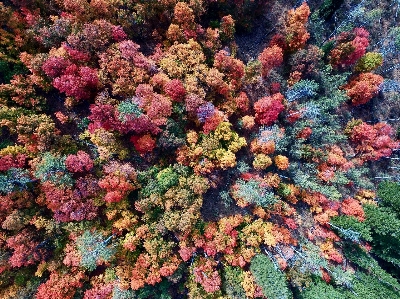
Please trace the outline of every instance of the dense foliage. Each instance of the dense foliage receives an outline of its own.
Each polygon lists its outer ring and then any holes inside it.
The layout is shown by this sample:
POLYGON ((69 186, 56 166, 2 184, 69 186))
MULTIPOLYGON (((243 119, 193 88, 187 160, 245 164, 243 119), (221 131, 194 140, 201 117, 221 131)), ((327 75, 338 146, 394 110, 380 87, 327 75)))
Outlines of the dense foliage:
POLYGON ((2 0, 0 8, 0 299, 44 298, 83 299, 189 298, 352 299, 400 298, 400 144, 399 139, 400 101, 400 52, 399 1, 346 0, 342 1, 216 0, 2 0))

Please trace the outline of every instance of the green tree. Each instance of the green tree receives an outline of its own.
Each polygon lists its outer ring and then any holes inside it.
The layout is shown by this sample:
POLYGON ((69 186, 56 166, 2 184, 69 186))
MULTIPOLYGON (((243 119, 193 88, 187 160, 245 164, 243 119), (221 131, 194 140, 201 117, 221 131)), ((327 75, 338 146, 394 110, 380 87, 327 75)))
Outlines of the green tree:
POLYGON ((255 278, 256 282, 262 289, 264 295, 270 299, 287 299, 292 298, 292 294, 288 287, 286 280, 286 276, 281 272, 277 269, 273 262, 266 256, 262 254, 258 254, 252 259, 250 267, 251 272, 255 278))
POLYGON ((237 267, 226 266, 224 267, 223 276, 223 288, 227 295, 232 299, 245 299, 246 295, 244 290, 240 282, 243 280, 242 275, 243 271, 241 268, 237 267))
POLYGON ((107 262, 114 256, 115 250, 113 247, 108 245, 109 240, 110 241, 111 237, 105 240, 102 234, 98 232, 92 232, 86 230, 76 241, 77 248, 81 255, 81 266, 82 266, 90 271, 96 270, 98 263, 103 261, 107 262))

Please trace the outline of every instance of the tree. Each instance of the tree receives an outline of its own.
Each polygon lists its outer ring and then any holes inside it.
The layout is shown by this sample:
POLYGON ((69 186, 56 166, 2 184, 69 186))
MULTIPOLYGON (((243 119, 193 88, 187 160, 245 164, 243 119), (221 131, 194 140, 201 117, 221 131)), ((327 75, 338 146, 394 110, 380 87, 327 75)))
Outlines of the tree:
POLYGON ((286 42, 287 46, 290 51, 295 51, 300 49, 304 47, 306 43, 310 36, 306 29, 306 24, 308 20, 309 14, 310 16, 310 11, 309 7, 306 2, 303 2, 302 5, 295 9, 293 9, 288 12, 288 16, 286 22, 286 42))
POLYGON ((104 239, 103 235, 97 231, 93 232, 85 230, 83 234, 76 239, 76 246, 81 256, 81 266, 85 268, 90 271, 92 271, 96 269, 98 265, 109 262, 114 255, 116 249, 109 245, 108 244, 112 236, 106 239, 104 239))
POLYGON ((243 271, 238 267, 224 266, 223 271, 223 288, 224 290, 230 298, 235 299, 240 299, 245 298, 246 295, 242 286, 240 282, 242 282, 243 278, 243 271))
POLYGON ((65 163, 66 157, 60 157, 54 156, 48 152, 44 154, 36 165, 36 169, 34 173, 35 177, 39 178, 43 182, 50 182, 56 185, 65 185, 70 186, 74 183, 70 173, 67 170, 65 163))
POLYGON ((341 211, 343 213, 346 215, 354 216, 355 217, 360 221, 364 221, 365 219, 365 215, 361 205, 360 202, 352 198, 347 198, 342 202, 341 211))
POLYGON ((285 156, 281 155, 277 155, 274 159, 275 164, 279 170, 287 170, 289 166, 289 159, 285 156))
POLYGON ((14 251, 9 258, 8 262, 11 266, 15 268, 32 265, 37 263, 45 259, 48 255, 46 248, 43 244, 46 244, 46 241, 41 242, 34 233, 34 232, 26 228, 19 232, 15 235, 8 238, 6 242, 6 247, 14 251))
POLYGON ((19 191, 26 190, 28 187, 27 183, 28 184, 35 181, 31 179, 28 171, 19 168, 15 168, 11 167, 13 168, 9 168, 5 174, 0 174, 0 193, 6 194, 10 193, 14 191, 19 191))
POLYGON ((286 93, 286 97, 289 102, 298 101, 305 99, 313 98, 313 97, 317 95, 317 93, 319 86, 315 81, 311 80, 300 80, 288 89, 286 93))
POLYGON ((366 49, 369 44, 369 32, 363 28, 356 28, 351 32, 344 32, 339 35, 336 40, 336 45, 330 53, 329 59, 331 64, 335 67, 342 66, 342 67, 352 65, 366 53, 366 49))
POLYGON ((215 292, 219 290, 221 286, 221 278, 218 272, 215 268, 217 264, 213 259, 199 258, 195 264, 193 269, 194 281, 201 284, 205 291, 209 293, 215 292))
POLYGON ((399 242, 400 226, 400 221, 397 214, 392 209, 384 207, 377 207, 373 205, 364 205, 364 210, 366 217, 365 223, 371 231, 372 239, 373 252, 383 259, 396 265, 400 265, 400 257, 396 248, 400 246, 399 242))
POLYGON ((273 45, 273 46, 265 48, 258 57, 258 60, 261 62, 262 66, 262 76, 267 77, 269 73, 272 69, 281 65, 283 61, 283 49, 276 45, 273 45))
POLYGON ((231 85, 236 88, 240 87, 241 83, 241 79, 243 78, 244 74, 245 67, 242 61, 234 58, 225 51, 221 50, 215 54, 214 60, 214 64, 213 66, 226 76, 229 80, 231 85))
POLYGON ((378 123, 374 125, 370 125, 359 120, 353 120, 348 123, 345 131, 349 136, 350 140, 356 145, 356 151, 360 153, 360 158, 364 161, 372 160, 373 161, 381 159, 379 158, 390 156, 393 150, 399 146, 399 143, 393 140, 391 136, 393 136, 393 130, 391 126, 385 123, 378 123))
POLYGON ((173 79, 165 83, 164 88, 165 93, 169 96, 175 101, 177 102, 181 102, 183 99, 186 93, 186 91, 181 81, 177 79, 173 79))
POLYGON ((227 15, 227 16, 222 17, 221 22, 221 39, 224 40, 231 40, 234 38, 235 30, 235 21, 231 15, 227 15))
POLYGON ((236 200, 238 205, 242 207, 246 206, 249 204, 255 204, 259 205, 263 207, 267 207, 276 202, 276 199, 271 189, 267 187, 260 181, 254 180, 256 179, 251 179, 247 181, 241 180, 243 179, 238 179, 232 187, 232 197, 236 200))
POLYGON ((274 123, 278 118, 279 114, 286 109, 282 103, 284 99, 283 95, 279 93, 273 95, 268 97, 264 97, 258 100, 254 105, 254 109, 256 112, 255 116, 257 122, 261 124, 270 125, 274 123))
POLYGON ((119 202, 124 199, 129 192, 135 189, 135 188, 123 175, 109 174, 99 181, 98 184, 101 188, 106 190, 107 192, 104 199, 107 203, 119 202))
POLYGON ((64 73, 59 77, 55 78, 53 82, 54 87, 65 93, 68 96, 74 97, 78 100, 84 99, 88 99, 90 96, 92 91, 96 89, 98 82, 97 72, 98 71, 85 66, 79 67, 73 64, 66 68, 64 73))
POLYGON ((382 65, 383 63, 383 58, 381 53, 372 52, 368 52, 358 60, 355 66, 355 70, 359 72, 371 72, 382 65))
POLYGON ((400 216, 400 184, 396 182, 386 181, 379 183, 377 195, 380 201, 380 205, 383 206, 390 208, 397 212, 400 216))
POLYGON ((65 164, 67 169, 72 172, 89 172, 93 167, 93 162, 89 155, 86 152, 82 151, 78 151, 76 155, 69 155, 66 157, 65 164))
POLYGON ((365 104, 378 93, 379 88, 383 81, 383 77, 382 76, 370 73, 362 73, 352 79, 349 83, 343 86, 343 88, 347 94, 350 98, 351 102, 354 106, 359 106, 357 105, 365 104))
POLYGON ((152 138, 150 134, 145 134, 147 135, 139 136, 132 136, 130 139, 130 140, 134 145, 137 152, 141 155, 148 154, 146 153, 152 152, 156 145, 156 143, 155 139, 152 138))
POLYGON ((63 274, 56 272, 52 272, 48 280, 39 286, 36 295, 35 299, 58 298, 72 299, 78 288, 83 286, 83 280, 85 276, 83 272, 78 272, 73 274, 67 273, 68 274, 63 274))
POLYGON ((197 112, 197 116, 200 122, 204 123, 207 119, 213 116, 215 112, 215 108, 213 104, 209 102, 207 102, 199 107, 198 106, 197 112))
POLYGON ((133 97, 137 84, 144 83, 149 77, 149 72, 154 66, 154 62, 150 59, 144 56, 140 51, 140 46, 130 40, 124 40, 124 41, 111 45, 106 51, 99 55, 99 61, 101 73, 103 74, 101 78, 103 84, 110 84, 112 93, 114 95, 119 95, 127 97, 133 97))
POLYGON ((263 294, 267 297, 273 299, 289 299, 293 297, 289 288, 288 288, 285 275, 277 269, 273 262, 266 256, 262 254, 257 254, 252 260, 250 266, 250 270, 254 277, 256 282, 262 289, 263 294))

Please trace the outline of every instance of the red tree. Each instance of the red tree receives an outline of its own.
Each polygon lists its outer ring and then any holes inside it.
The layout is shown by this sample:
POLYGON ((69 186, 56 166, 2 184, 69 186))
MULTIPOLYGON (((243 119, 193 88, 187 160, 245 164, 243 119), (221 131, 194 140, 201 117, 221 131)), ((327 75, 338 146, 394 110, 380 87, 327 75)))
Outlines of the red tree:
POLYGON ((306 25, 307 21, 310 14, 310 8, 305 1, 301 6, 296 9, 290 10, 288 14, 288 18, 286 22, 286 40, 287 46, 289 50, 294 51, 303 48, 310 36, 311 35, 307 32, 306 25))
POLYGON ((43 203, 52 211, 54 212, 54 218, 58 221, 62 222, 75 221, 81 221, 85 219, 90 220, 94 219, 97 215, 98 208, 94 203, 93 199, 97 194, 100 189, 96 181, 90 177, 80 178, 76 182, 74 190, 69 189, 65 187, 57 187, 48 182, 42 184, 41 189, 44 195, 43 203))
POLYGON ((363 28, 356 28, 351 32, 345 32, 340 34, 336 40, 336 44, 335 48, 331 51, 329 57, 330 61, 333 66, 348 66, 353 64, 366 53, 366 49, 369 44, 369 39, 368 41, 369 33, 363 28))
POLYGON ((17 267, 28 266, 36 263, 44 259, 46 252, 43 246, 39 246, 40 242, 37 240, 35 240, 35 234, 26 229, 7 239, 6 244, 8 248, 14 250, 8 261, 12 267, 17 267))
POLYGON ((83 272, 79 272, 74 274, 60 274, 56 272, 52 272, 49 279, 44 283, 39 286, 36 295, 35 299, 61 298, 66 299, 72 299, 77 289, 83 286, 83 280, 85 276, 83 272))
POLYGON ((155 148, 156 144, 155 140, 152 138, 150 134, 147 134, 140 137, 138 136, 132 136, 130 140, 134 145, 136 150, 140 153, 139 154, 143 155, 150 152, 155 148))
POLYGON ((99 186, 107 191, 106 196, 105 194, 104 200, 109 203, 114 202, 120 202, 127 194, 129 192, 135 189, 133 185, 123 176, 114 174, 110 174, 106 176, 106 177, 99 181, 99 186))
POLYGON ((89 155, 86 152, 82 151, 78 151, 76 155, 68 155, 66 159, 65 164, 68 170, 72 172, 86 172, 90 171, 93 167, 93 162, 89 155))
POLYGON ((6 171, 10 169, 11 168, 22 168, 25 166, 27 158, 29 158, 24 154, 18 154, 15 156, 8 154, 10 155, 6 155, 0 158, 0 171, 6 171))
POLYGON ((71 65, 70 61, 62 57, 50 57, 42 66, 42 70, 44 71, 46 75, 52 78, 55 78, 61 76, 65 71, 67 67, 71 65))
POLYGON ((352 198, 346 198, 342 203, 341 208, 341 212, 344 214, 356 217, 359 221, 364 221, 365 219, 365 215, 362 206, 359 201, 352 198))
POLYGON ((353 105, 356 106, 367 103, 368 101, 378 93, 379 87, 383 83, 383 78, 382 76, 370 73, 361 73, 347 84, 343 87, 346 91, 347 94, 350 98, 353 105))
POLYGON ((92 91, 97 88, 98 80, 97 71, 86 66, 79 66, 72 64, 66 68, 64 73, 59 77, 58 77, 53 80, 53 86, 61 91, 59 92, 64 92, 68 96, 74 97, 79 100, 82 99, 86 99, 90 97, 92 91))
POLYGON ((186 91, 182 83, 179 79, 173 79, 165 84, 164 86, 164 90, 167 95, 171 97, 174 101, 181 102, 183 99, 186 93, 186 91))
POLYGON ((283 61, 283 49, 276 45, 273 45, 273 46, 265 48, 258 58, 260 61, 262 65, 262 74, 265 78, 266 77, 272 69, 281 65, 283 61))
POLYGON ((240 85, 240 81, 244 74, 245 68, 243 62, 230 56, 228 52, 222 50, 215 54, 214 61, 214 67, 224 74, 231 82, 232 86, 237 87, 240 85))
POLYGON ((391 137, 393 135, 393 131, 392 127, 384 123, 378 123, 374 125, 370 125, 358 120, 359 121, 354 121, 348 124, 346 131, 348 132, 351 141, 356 144, 356 149, 359 153, 361 158, 363 161, 374 160, 378 160, 382 157, 390 156, 393 150, 394 149, 399 147, 399 142, 394 141, 391 137))
POLYGON ((217 263, 212 259, 200 258, 193 270, 195 282, 200 283, 206 292, 211 293, 219 290, 221 286, 221 278, 218 272, 215 268, 217 263))
POLYGON ((257 101, 254 105, 256 121, 261 124, 270 125, 274 123, 278 119, 278 115, 285 109, 284 105, 282 103, 284 99, 283 95, 280 93, 278 93, 268 97, 264 97, 257 101))

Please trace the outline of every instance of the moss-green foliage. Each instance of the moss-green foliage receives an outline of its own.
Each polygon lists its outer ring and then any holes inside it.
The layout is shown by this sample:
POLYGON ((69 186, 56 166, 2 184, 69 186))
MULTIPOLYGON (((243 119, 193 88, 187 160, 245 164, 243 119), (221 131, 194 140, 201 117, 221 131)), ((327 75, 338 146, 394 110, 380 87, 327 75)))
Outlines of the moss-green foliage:
POLYGON ((364 209, 366 216, 365 225, 369 227, 373 239, 371 243, 373 247, 373 253, 380 257, 394 267, 388 271, 394 275, 399 276, 400 258, 400 254, 399 250, 400 246, 400 184, 394 182, 387 181, 380 183, 377 194, 378 196, 380 206, 378 207, 371 205, 365 205, 364 209))
POLYGON ((363 247, 357 246, 353 243, 345 242, 342 247, 345 257, 352 263, 357 266, 357 269, 361 270, 367 273, 380 279, 385 284, 391 285, 395 288, 400 289, 400 285, 397 280, 388 273, 383 269, 381 267, 378 263, 363 247))
POLYGON ((187 167, 181 166, 176 164, 176 165, 168 167, 164 169, 160 170, 160 168, 155 166, 143 171, 138 174, 138 179, 142 187, 140 191, 141 197, 146 197, 152 194, 162 194, 171 187, 178 184, 179 176, 189 177, 191 173, 187 167))
POLYGON ((223 288, 227 295, 232 299, 245 299, 246 295, 244 290, 241 284, 242 280, 242 275, 243 271, 241 268, 237 267, 226 266, 224 267, 223 276, 223 288))
POLYGON ((180 122, 175 121, 171 119, 168 119, 166 125, 165 130, 161 133, 160 137, 158 140, 159 147, 163 149, 165 154, 170 153, 170 151, 174 150, 179 147, 185 144, 186 143, 184 127, 182 126, 180 122))
POLYGON ((168 289, 170 286, 170 282, 166 281, 168 280, 163 280, 162 282, 154 286, 146 286, 136 292, 136 297, 132 298, 143 299, 151 298, 168 299, 172 299, 171 295, 168 293, 168 289))
POLYGON ((159 168, 155 166, 153 166, 144 171, 138 173, 138 180, 143 187, 141 188, 140 192, 141 196, 145 197, 150 196, 150 194, 156 193, 160 193, 161 192, 158 184, 156 178, 157 173, 159 172, 159 168))
POLYGON ((356 272, 355 277, 358 279, 355 279, 351 289, 347 289, 345 288, 332 286, 319 279, 304 291, 299 294, 299 299, 357 299, 355 298, 372 299, 382 298, 389 299, 399 299, 400 293, 395 288, 380 281, 379 279, 361 272, 356 272))
POLYGON ((329 110, 337 108, 341 104, 347 100, 346 94, 340 87, 346 83, 350 74, 349 72, 334 73, 331 66, 327 65, 321 72, 321 87, 325 96, 325 97, 317 99, 325 109, 329 110))
POLYGON ((365 223, 358 221, 354 216, 348 216, 342 215, 340 216, 334 217, 330 220, 331 226, 334 225, 334 229, 339 233, 340 237, 348 239, 354 241, 359 242, 361 238, 367 241, 372 241, 371 233, 369 227, 365 225, 365 223))
POLYGON ((348 298, 354 299, 358 298, 369 299, 383 298, 388 299, 396 299, 400 298, 400 293, 398 287, 397 289, 392 286, 385 283, 378 277, 371 276, 365 273, 356 272, 357 280, 354 281, 353 288, 354 294, 353 292, 349 293, 348 298))
POLYGON ((358 168, 353 168, 349 169, 346 173, 346 177, 350 179, 354 184, 354 185, 364 189, 372 189, 374 188, 374 184, 369 180, 368 175, 369 169, 365 167, 362 167, 358 168))
POLYGON ((321 17, 326 20, 330 19, 338 8, 344 3, 344 0, 324 0, 323 2, 318 9, 319 15, 321 17))
POLYGON ((177 173, 175 172, 174 171, 172 167, 169 167, 164 169, 157 174, 157 180, 158 184, 162 190, 163 191, 165 191, 171 187, 177 184, 178 182, 179 177, 177 173))
POLYGON ((372 238, 373 252, 383 259, 400 267, 400 254, 399 250, 400 246, 400 220, 397 214, 392 209, 385 207, 378 207, 371 205, 365 205, 364 209, 366 216, 365 224, 369 226, 372 232, 372 238))
POLYGON ((380 205, 383 206, 388 207, 392 209, 400 216, 400 184, 395 182, 386 181, 379 184, 378 191, 377 195, 380 200, 380 205))
POLYGON ((355 67, 355 70, 359 72, 370 72, 374 70, 378 67, 382 65, 383 61, 383 57, 381 53, 369 52, 364 55, 364 56, 360 58, 355 67))
POLYGON ((341 299, 345 298, 343 293, 340 289, 336 290, 332 285, 330 285, 319 279, 304 291, 299 294, 299 298, 302 299, 341 299))
POLYGON ((266 256, 262 254, 258 254, 252 259, 250 267, 251 272, 255 278, 256 282, 262 289, 264 295, 270 299, 287 299, 292 298, 292 294, 288 287, 286 280, 286 276, 276 268, 273 262, 266 256))
MULTIPOLYGON (((14 144, 10 139, 4 138, 1 140, 0 141, 0 150, 7 147, 8 146, 10 146, 14 144)), ((0 136, 4 135, 3 134, 0 129, 0 136)))
POLYGON ((31 279, 34 274, 35 271, 33 267, 27 267, 29 268, 24 268, 15 275, 14 279, 14 283, 18 286, 25 286, 27 282, 31 279))
MULTIPOLYGON (((1 106, 3 107, 0 107, 0 119, 3 120, 7 120, 13 123, 16 123, 17 118, 23 115, 32 115, 33 113, 32 111, 22 108, 18 108, 12 107, 10 108, 5 106, 1 106)), ((0 99, 2 95, 0 92, 0 99)))
POLYGON ((327 185, 322 183, 317 179, 315 175, 316 173, 316 169, 315 164, 309 163, 302 163, 301 166, 297 163, 291 163, 289 168, 289 172, 293 175, 293 179, 295 184, 306 190, 310 190, 324 194, 328 198, 332 200, 339 200, 342 196, 336 187, 332 185, 327 185))
POLYGON ((14 294, 13 299, 19 299, 34 298, 34 294, 35 294, 40 283, 40 280, 36 278, 36 277, 32 279, 32 277, 34 273, 32 273, 30 277, 30 280, 25 284, 23 288, 21 288, 14 294))
POLYGON ((332 40, 327 42, 321 47, 321 48, 324 53, 324 56, 327 57, 330 52, 334 47, 335 42, 332 40))

